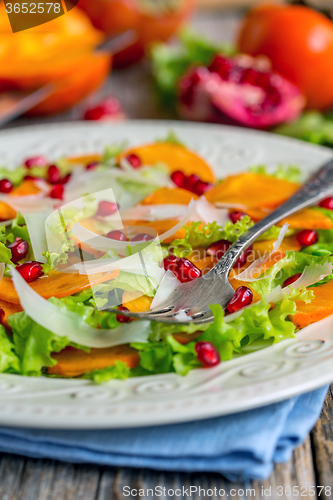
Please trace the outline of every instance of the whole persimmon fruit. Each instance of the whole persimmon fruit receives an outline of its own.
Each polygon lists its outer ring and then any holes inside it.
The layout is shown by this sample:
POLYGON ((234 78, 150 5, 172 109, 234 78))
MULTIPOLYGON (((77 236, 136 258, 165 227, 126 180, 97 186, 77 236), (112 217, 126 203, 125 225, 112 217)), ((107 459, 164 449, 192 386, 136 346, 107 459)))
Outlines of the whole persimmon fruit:
POLYGON ((47 98, 28 112, 29 115, 42 115, 60 112, 69 108, 79 101, 102 83, 110 71, 112 57, 108 54, 94 54, 94 49, 104 37, 103 33, 94 28, 86 14, 76 7, 64 15, 39 26, 13 34, 5 10, 5 5, 0 3, 0 92, 12 90, 25 91, 33 91, 50 83, 54 84, 54 90, 47 98))
POLYGON ((250 11, 242 24, 238 39, 238 46, 240 51, 254 56, 265 55, 271 60, 273 68, 299 87, 306 98, 308 108, 323 110, 333 105, 333 22, 322 14, 304 6, 289 6, 264 4, 250 11))
POLYGON ((189 17, 193 10, 195 0, 165 0, 161 3, 153 0, 80 0, 79 5, 89 16, 96 28, 101 30, 110 35, 115 35, 131 29, 135 32, 136 37, 134 41, 127 47, 117 53, 114 58, 114 67, 125 67, 136 62, 144 56, 146 51, 150 44, 156 41, 165 41, 173 35, 189 17))

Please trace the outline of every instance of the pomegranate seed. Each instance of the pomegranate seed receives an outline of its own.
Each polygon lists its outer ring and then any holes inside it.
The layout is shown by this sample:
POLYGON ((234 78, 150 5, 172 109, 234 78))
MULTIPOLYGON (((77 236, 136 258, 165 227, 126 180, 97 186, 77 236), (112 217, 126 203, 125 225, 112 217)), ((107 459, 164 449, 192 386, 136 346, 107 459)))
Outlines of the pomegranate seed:
POLYGON ((174 184, 178 187, 182 187, 185 180, 185 175, 182 171, 178 170, 173 172, 172 173, 170 177, 174 184))
POLYGON ((118 230, 113 230, 108 233, 107 233, 106 237, 112 239, 119 241, 125 241, 127 240, 126 236, 122 231, 118 230))
POLYGON ((233 267, 236 268, 244 266, 246 264, 248 257, 251 253, 253 249, 253 246, 251 245, 242 253, 236 262, 233 267))
POLYGON ((231 242, 227 240, 222 239, 210 245, 207 250, 206 250, 209 255, 214 256, 218 259, 220 259, 225 253, 229 248, 231 246, 231 242))
MULTIPOLYGON (((206 250, 209 255, 214 256, 218 259, 220 259, 226 252, 230 247, 232 243, 227 240, 219 240, 208 247, 208 249, 206 250)), ((234 267, 242 267, 247 261, 249 255, 252 251, 253 247, 251 244, 246 251, 242 253, 234 265, 234 267)))
POLYGON ((284 281, 283 286, 284 287, 288 286, 295 282, 301 275, 303 273, 296 273, 296 274, 290 277, 284 281))
POLYGON ((169 270, 173 272, 174 271, 175 271, 178 259, 176 256, 172 255, 168 255, 168 256, 164 258, 163 262, 164 268, 166 271, 169 270))
POLYGON ((251 290, 247 287, 246 286, 242 286, 238 288, 237 289, 233 297, 229 303, 227 307, 228 312, 230 313, 234 313, 242 309, 246 306, 247 306, 252 303, 253 298, 253 294, 251 290))
POLYGON ((86 166, 87 171, 88 170, 94 170, 99 164, 99 162, 95 161, 90 163, 86 166))
POLYGON ((107 201, 101 201, 99 204, 98 209, 96 213, 97 216, 101 216, 103 217, 111 215, 115 213, 118 209, 119 208, 117 203, 115 203, 107 201))
POLYGON ((217 55, 214 59, 212 63, 209 67, 209 70, 212 72, 218 73, 220 77, 224 80, 228 78, 230 71, 232 68, 234 64, 233 63, 230 59, 226 58, 221 55, 217 55))
POLYGON ((9 193, 13 190, 13 186, 12 182, 7 179, 1 179, 0 182, 0 192, 3 193, 9 193))
POLYGON ((194 187, 194 191, 197 195, 201 196, 202 195, 206 192, 211 189, 212 185, 209 183, 205 182, 201 180, 198 180, 195 185, 194 187))
POLYGON ((5 312, 0 306, 0 321, 1 325, 5 316, 5 312))
POLYGON ((8 246, 8 247, 11 251, 12 255, 11 259, 13 263, 17 263, 18 262, 27 256, 29 248, 29 243, 26 241, 21 239, 17 239, 17 240, 8 246))
POLYGON ((192 262, 185 258, 179 258, 176 265, 175 269, 172 271, 180 282, 183 283, 189 282, 202 276, 201 270, 196 267, 192 262))
POLYGON ((61 175, 60 177, 60 172, 57 166, 55 165, 51 165, 48 167, 47 176, 47 181, 52 184, 55 184, 59 182, 61 175))
POLYGON ((60 180, 60 184, 64 184, 63 185, 67 183, 70 179, 71 178, 71 174, 70 173, 68 174, 61 179, 60 180))
POLYGON ((235 224, 236 222, 240 220, 245 216, 247 215, 246 213, 239 211, 234 211, 230 213, 229 212, 229 217, 231 221, 235 224))
MULTIPOLYGON (((116 315, 116 318, 118 322, 123 323, 130 322, 134 319, 129 317, 121 315, 116 315)), ((123 306, 118 306, 118 310, 123 311, 129 311, 128 308, 127 308, 123 306)))
POLYGON ((85 120, 94 121, 100 120, 102 118, 106 116, 106 114, 102 106, 97 106, 86 110, 86 112, 84 114, 84 118, 85 120))
POLYGON ((189 187, 193 188, 200 179, 196 174, 190 174, 192 175, 188 176, 185 184, 189 187))
POLYGON ((134 169, 140 168, 142 164, 141 159, 135 154, 133 153, 126 156, 126 159, 134 169))
POLYGON ((321 207, 327 209, 333 210, 333 197, 329 197, 324 199, 319 203, 320 208, 321 207))
POLYGON ((39 262, 33 261, 28 261, 28 262, 21 264, 16 267, 16 269, 27 282, 31 282, 37 280, 43 273, 42 266, 39 262))
POLYGON ((56 199, 63 199, 64 188, 62 184, 58 183, 59 184, 54 184, 49 194, 50 197, 56 199))
POLYGON ((312 245, 318 242, 318 236, 315 230, 307 230, 305 229, 296 234, 296 238, 299 244, 303 247, 312 245))
POLYGON ((41 156, 37 156, 29 158, 24 162, 25 166, 29 169, 33 167, 42 167, 46 166, 47 162, 46 158, 44 156, 40 155, 41 156))
POLYGON ((122 112, 122 109, 118 100, 114 98, 107 98, 96 106, 93 107, 85 111, 84 116, 84 120, 99 120, 103 118, 110 117, 122 112))
POLYGON ((153 236, 150 235, 146 233, 141 233, 132 238, 131 241, 148 241, 153 239, 153 236))
POLYGON ((205 367, 209 368, 218 365, 221 361, 220 355, 215 347, 209 342, 200 341, 196 343, 195 348, 199 361, 201 361, 205 367))

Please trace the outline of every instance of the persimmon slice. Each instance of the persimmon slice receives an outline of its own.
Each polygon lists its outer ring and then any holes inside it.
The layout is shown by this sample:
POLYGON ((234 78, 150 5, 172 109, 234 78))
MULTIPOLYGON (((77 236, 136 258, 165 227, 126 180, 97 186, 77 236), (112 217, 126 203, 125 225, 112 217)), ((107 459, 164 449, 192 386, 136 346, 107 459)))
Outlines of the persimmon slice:
POLYGON ((10 328, 8 324, 8 317, 13 314, 19 312, 23 310, 20 304, 15 304, 1 300, 0 301, 0 306, 3 310, 5 313, 2 323, 9 331, 11 329, 10 328))
POLYGON ((139 356, 138 352, 127 344, 109 348, 97 349, 92 348, 89 353, 69 346, 59 353, 53 353, 52 358, 56 360, 57 364, 52 367, 48 368, 48 373, 54 375, 65 377, 76 377, 97 369, 102 369, 107 367, 114 366, 116 361, 121 361, 127 365, 131 369, 139 365, 139 356))
POLYGON ((239 205, 245 205, 246 207, 265 208, 275 208, 285 201, 300 188, 299 184, 256 173, 247 172, 228 177, 205 194, 207 200, 213 203, 218 202, 239 205))
POLYGON ((120 160, 128 155, 133 154, 137 155, 140 159, 143 165, 153 165, 159 162, 167 164, 171 172, 179 170, 183 172, 186 175, 197 174, 203 181, 211 183, 215 182, 215 176, 209 165, 196 153, 181 145, 159 142, 139 146, 128 149, 122 152, 118 158, 120 160))
MULTIPOLYGON (((105 282, 118 276, 120 270, 115 270, 108 273, 102 273, 94 274, 89 276, 76 273, 63 273, 55 271, 51 271, 48 276, 43 277, 34 282, 30 283, 31 288, 44 298, 47 299, 51 297, 63 298, 72 295, 92 286, 105 282)), ((4 300, 11 303, 16 304, 20 303, 19 299, 11 278, 3 277, 0 281, 0 300, 4 300)))
MULTIPOLYGON (((25 196, 38 194, 40 192, 40 188, 35 184, 33 180, 24 180, 18 187, 13 189, 9 196, 25 196)), ((11 206, 2 201, 0 203, 0 220, 8 220, 12 219, 16 217, 17 213, 11 206)))
POLYGON ((307 304, 303 301, 296 301, 297 313, 291 318, 297 328, 303 328, 310 324, 320 320, 332 314, 333 314, 333 281, 328 282, 315 288, 309 288, 313 291, 315 298, 311 302, 307 304))
POLYGON ((129 311, 134 312, 142 312, 147 311, 150 309, 153 298, 142 294, 141 292, 131 291, 124 291, 122 298, 122 303, 129 311))
POLYGON ((184 189, 180 188, 172 188, 162 187, 155 191, 155 192, 148 196, 140 202, 140 205, 145 205, 168 204, 179 204, 188 205, 192 199, 198 199, 198 195, 184 189))
MULTIPOLYGON (((291 228, 296 229, 311 229, 315 230, 320 229, 333 229, 333 221, 327 216, 323 213, 317 210, 310 208, 306 208, 297 213, 286 218, 281 221, 278 225, 281 226, 287 222, 291 228)), ((257 222, 267 216, 270 212, 270 211, 258 209, 259 208, 249 208, 244 210, 253 220, 257 222)))

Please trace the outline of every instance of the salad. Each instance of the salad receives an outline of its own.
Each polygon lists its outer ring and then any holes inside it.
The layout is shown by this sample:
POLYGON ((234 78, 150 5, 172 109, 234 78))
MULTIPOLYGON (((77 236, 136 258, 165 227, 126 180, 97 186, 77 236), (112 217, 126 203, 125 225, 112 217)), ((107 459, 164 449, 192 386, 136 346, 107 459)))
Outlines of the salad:
POLYGON ((215 320, 206 324, 184 323, 185 313, 176 314, 172 324, 136 319, 123 315, 123 311, 142 312, 161 305, 180 284, 206 275, 239 236, 281 204, 296 191, 304 180, 297 166, 279 166, 274 172, 261 164, 218 180, 206 160, 187 147, 171 132, 166 138, 129 148, 124 144, 110 145, 100 154, 61 158, 54 162, 43 156, 30 157, 15 169, 0 168, 0 320, 0 372, 26 376, 81 377, 100 383, 110 380, 172 372, 183 375, 196 368, 208 368, 295 336, 298 330, 333 313, 333 197, 322 200, 318 206, 303 210, 270 229, 240 256, 228 278, 236 293, 225 310, 218 304, 210 305, 215 320))

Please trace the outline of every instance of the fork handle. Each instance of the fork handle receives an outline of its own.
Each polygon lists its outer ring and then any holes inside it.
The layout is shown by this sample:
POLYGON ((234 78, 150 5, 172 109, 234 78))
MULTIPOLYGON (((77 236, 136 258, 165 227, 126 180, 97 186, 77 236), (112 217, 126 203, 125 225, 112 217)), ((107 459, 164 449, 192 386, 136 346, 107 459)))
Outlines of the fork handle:
POLYGON ((271 227, 279 222, 283 219, 295 213, 304 208, 317 203, 322 199, 333 194, 333 159, 331 159, 312 175, 308 181, 290 198, 273 212, 253 226, 237 240, 221 258, 212 270, 215 274, 229 273, 239 257, 254 241, 271 227))

